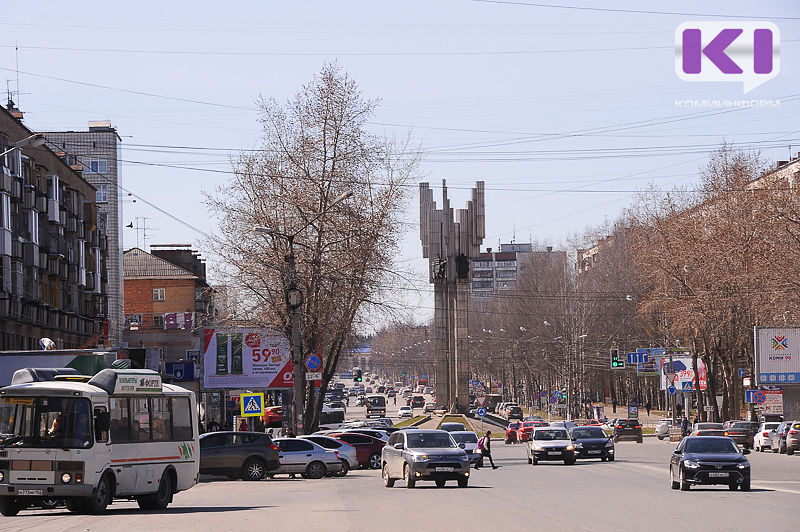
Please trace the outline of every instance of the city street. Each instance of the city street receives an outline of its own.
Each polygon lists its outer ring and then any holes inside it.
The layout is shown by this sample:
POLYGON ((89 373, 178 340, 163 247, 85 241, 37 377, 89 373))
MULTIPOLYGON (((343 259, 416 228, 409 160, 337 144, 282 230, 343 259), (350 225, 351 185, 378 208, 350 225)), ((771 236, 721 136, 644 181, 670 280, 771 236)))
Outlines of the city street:
POLYGON ((762 453, 748 454, 753 466, 752 492, 730 491, 725 487, 693 488, 688 493, 669 489, 667 466, 673 444, 646 437, 644 444, 618 443, 616 462, 586 461, 569 467, 557 462, 528 466, 524 446, 493 442, 493 453, 500 468, 475 471, 467 489, 459 489, 451 482, 444 488, 436 488, 433 483, 420 483, 415 490, 406 490, 401 480, 391 489, 384 488, 378 470, 351 471, 346 477, 315 480, 279 478, 257 482, 232 481, 218 477, 204 477, 200 485, 178 495, 165 512, 143 512, 133 503, 115 502, 104 516, 79 516, 62 509, 51 511, 22 511, 18 517, 0 519, 3 531, 148 531, 253 530, 263 526, 280 530, 382 530, 389 526, 411 530, 433 530, 478 529, 529 530, 533 526, 545 526, 559 530, 751 530, 754 519, 742 519, 743 513, 769 516, 772 530, 794 530, 800 511, 796 510, 800 494, 800 457, 762 453))

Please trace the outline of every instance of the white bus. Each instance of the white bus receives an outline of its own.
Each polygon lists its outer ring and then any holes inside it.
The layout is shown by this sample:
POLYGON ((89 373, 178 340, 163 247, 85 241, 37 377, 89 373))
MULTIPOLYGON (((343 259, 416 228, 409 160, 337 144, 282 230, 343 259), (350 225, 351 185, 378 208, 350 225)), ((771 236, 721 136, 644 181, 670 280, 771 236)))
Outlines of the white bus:
POLYGON ((345 408, 332 408, 325 404, 322 409, 319 426, 319 430, 335 430, 340 428, 345 422, 345 408))
POLYGON ((104 369, 90 379, 83 377, 84 382, 59 380, 11 385, 0 390, 0 513, 11 517, 30 505, 41 505, 41 501, 63 499, 70 511, 95 514, 104 512, 113 499, 136 500, 141 509, 165 509, 175 493, 191 488, 198 482, 199 464, 199 446, 195 398, 193 392, 177 386, 163 383, 157 373, 147 370, 104 369))

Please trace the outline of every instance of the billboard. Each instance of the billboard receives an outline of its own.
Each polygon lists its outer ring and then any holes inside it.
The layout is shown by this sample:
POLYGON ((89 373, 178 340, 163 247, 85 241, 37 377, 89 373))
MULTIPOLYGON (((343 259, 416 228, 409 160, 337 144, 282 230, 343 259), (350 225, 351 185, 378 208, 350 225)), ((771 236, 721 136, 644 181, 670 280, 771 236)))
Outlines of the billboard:
MULTIPOLYGON (((679 391, 683 389, 683 383, 691 383, 694 387, 694 374, 692 356, 673 356, 673 371, 676 375, 674 383, 672 383, 679 391)), ((660 386, 661 390, 665 390, 671 385, 667 381, 666 375, 669 371, 669 356, 660 360, 661 369, 660 374, 660 386)), ((707 385, 706 374, 706 369, 702 359, 698 357, 698 368, 700 389, 705 390, 707 385)))
POLYGON ((757 384, 800 384, 800 328, 784 327, 754 327, 754 343, 756 379, 757 384))
POLYGON ((291 350, 287 339, 280 332, 264 329, 234 328, 206 328, 204 332, 204 368, 203 383, 205 389, 287 389, 293 386, 293 366, 291 358, 291 350))

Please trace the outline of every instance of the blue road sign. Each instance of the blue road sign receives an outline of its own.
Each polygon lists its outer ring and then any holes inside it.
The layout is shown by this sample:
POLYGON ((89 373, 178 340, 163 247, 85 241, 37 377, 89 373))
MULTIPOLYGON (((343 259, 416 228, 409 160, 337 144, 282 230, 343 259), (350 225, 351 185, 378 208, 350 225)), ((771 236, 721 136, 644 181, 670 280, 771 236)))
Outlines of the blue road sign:
POLYGON ((497 384, 497 388, 501 388, 502 387, 502 383, 498 382, 497 384))
POLYGON ((746 370, 744 369, 738 369, 738 375, 741 379, 742 378, 746 376, 746 370))
POLYGON ((670 385, 667 390, 670 395, 672 395, 676 394, 677 390, 675 387, 675 386, 670 385))
POLYGON ((243 393, 240 398, 241 410, 241 416, 262 416, 264 413, 264 397, 263 393, 243 393))
POLYGON ((557 396, 556 398, 555 396, 551 398, 550 402, 553 404, 557 403, 557 396))
POLYGON ((693 382, 689 381, 688 381, 680 383, 682 384, 682 391, 690 391, 688 392, 694 391, 693 386, 693 382))
POLYGON ((320 371, 322 365, 322 361, 320 357, 316 354, 312 354, 307 356, 305 360, 305 365, 310 372, 316 372, 320 371))
POLYGON ((759 390, 745 390, 746 398, 746 403, 754 403, 759 404, 764 403, 766 399, 766 395, 763 391, 759 390))
POLYGON ((487 413, 486 409, 482 407, 481 407, 477 409, 476 414, 480 417, 484 417, 487 413))
POLYGON ((548 392, 543 390, 543 392, 542 390, 540 394, 541 396, 542 397, 546 397, 548 394, 548 392))

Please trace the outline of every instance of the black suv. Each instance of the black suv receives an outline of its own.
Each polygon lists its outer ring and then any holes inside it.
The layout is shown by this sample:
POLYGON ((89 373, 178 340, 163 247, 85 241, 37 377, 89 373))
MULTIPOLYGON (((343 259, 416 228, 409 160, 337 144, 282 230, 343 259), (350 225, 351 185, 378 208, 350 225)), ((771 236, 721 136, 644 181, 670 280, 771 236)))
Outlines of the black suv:
POLYGON ((629 418, 625 419, 617 419, 612 429, 612 436, 615 443, 623 439, 628 439, 635 440, 639 443, 643 443, 643 436, 641 424, 639 420, 635 418, 629 418))
POLYGON ((425 401, 424 396, 420 395, 416 395, 411 397, 409 401, 409 405, 413 408, 420 408, 424 407, 425 401))
POLYGON ((508 420, 514 419, 523 420, 524 414, 522 408, 518 406, 511 406, 506 408, 506 416, 508 420))
POLYGON ((238 431, 208 432, 200 436, 200 473, 207 474, 225 475, 231 478, 242 478, 246 480, 260 480, 269 472, 280 467, 277 447, 268 434, 262 433, 238 431))

